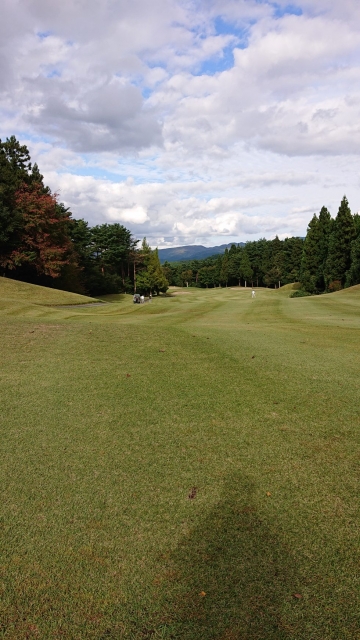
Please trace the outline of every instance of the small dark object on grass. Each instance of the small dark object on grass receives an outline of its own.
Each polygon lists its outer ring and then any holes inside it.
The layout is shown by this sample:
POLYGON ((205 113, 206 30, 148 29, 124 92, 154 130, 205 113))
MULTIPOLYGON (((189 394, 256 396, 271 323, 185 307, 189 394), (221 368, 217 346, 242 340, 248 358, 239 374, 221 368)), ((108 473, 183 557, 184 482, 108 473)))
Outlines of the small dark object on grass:
POLYGON ((255 355, 253 355, 252 358, 253 360, 255 357, 255 355))
POLYGON ((127 372, 126 377, 130 378, 128 377, 131 377, 131 374, 128 374, 127 372))
POLYGON ((159 352, 165 352, 165 349, 160 349, 159 352))
POLYGON ((294 593, 293 596, 295 599, 301 599, 302 597, 302 595, 297 593, 294 593))
POLYGON ((188 496, 189 499, 194 499, 196 496, 197 492, 197 488, 195 487, 193 487, 190 492, 188 496))

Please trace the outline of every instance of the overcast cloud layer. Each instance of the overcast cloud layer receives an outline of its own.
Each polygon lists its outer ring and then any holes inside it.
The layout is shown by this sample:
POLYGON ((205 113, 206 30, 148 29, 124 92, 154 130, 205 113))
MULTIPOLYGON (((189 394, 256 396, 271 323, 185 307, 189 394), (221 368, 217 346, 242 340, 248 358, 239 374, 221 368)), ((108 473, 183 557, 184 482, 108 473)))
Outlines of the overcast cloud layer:
POLYGON ((250 0, 100 0, 3 0, 0 27, 0 138, 14 134, 29 147, 33 160, 37 161, 47 183, 71 209, 75 218, 83 217, 92 224, 118 221, 130 228, 136 237, 147 236, 151 245, 160 247, 202 243, 207 245, 264 237, 304 235, 309 218, 325 204, 334 216, 345 192, 353 211, 360 210, 360 3, 356 0, 300 0, 294 3, 250 0))

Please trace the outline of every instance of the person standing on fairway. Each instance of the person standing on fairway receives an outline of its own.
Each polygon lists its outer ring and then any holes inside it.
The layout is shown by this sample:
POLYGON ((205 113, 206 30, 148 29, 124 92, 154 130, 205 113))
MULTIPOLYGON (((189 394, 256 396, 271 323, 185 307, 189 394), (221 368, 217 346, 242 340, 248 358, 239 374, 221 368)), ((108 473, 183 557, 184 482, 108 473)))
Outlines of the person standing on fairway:
POLYGON ((252 290, 252 298, 255 298, 256 296, 255 290, 253 288, 252 290))

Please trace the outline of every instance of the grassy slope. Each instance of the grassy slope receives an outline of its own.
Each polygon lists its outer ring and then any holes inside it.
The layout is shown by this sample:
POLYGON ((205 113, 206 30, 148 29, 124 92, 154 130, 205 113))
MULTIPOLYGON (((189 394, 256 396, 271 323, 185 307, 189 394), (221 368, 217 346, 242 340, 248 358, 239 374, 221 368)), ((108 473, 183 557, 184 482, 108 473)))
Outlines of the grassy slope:
POLYGON ((356 563, 358 559, 359 366, 360 290, 356 289, 316 298, 289 299, 284 291, 259 290, 254 301, 245 290, 196 290, 141 306, 131 304, 129 296, 100 309, 42 309, 41 318, 33 318, 31 304, 14 315, 0 314, 2 417, 0 488, 3 560, 1 566, 3 638, 131 638, 238 639, 355 640, 360 634, 356 563), (188 500, 190 488, 197 487, 196 499, 188 500))
POLYGON ((85 304, 91 302, 95 302, 95 299, 70 292, 30 284, 23 282, 0 277, 0 298, 3 304, 3 308, 9 307, 11 302, 16 305, 25 303, 29 303, 39 305, 68 305, 85 304), (4 303, 6 300, 6 306, 4 303))

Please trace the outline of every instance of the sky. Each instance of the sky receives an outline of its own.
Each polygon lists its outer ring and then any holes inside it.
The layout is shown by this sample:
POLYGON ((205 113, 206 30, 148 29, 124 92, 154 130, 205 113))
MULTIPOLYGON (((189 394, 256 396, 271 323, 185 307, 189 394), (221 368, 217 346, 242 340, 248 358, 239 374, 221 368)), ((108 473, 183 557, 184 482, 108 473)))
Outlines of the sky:
POLYGON ((345 193, 353 213, 360 210, 360 9, 359 0, 277 0, 61 0, 2 0, 0 31, 0 139, 14 135, 29 148, 33 162, 37 162, 46 182, 77 218, 84 218, 90 225, 120 222, 138 238, 147 237, 150 246, 162 248, 190 244, 211 245, 267 238, 305 235, 308 222, 325 204, 334 217, 345 193))

